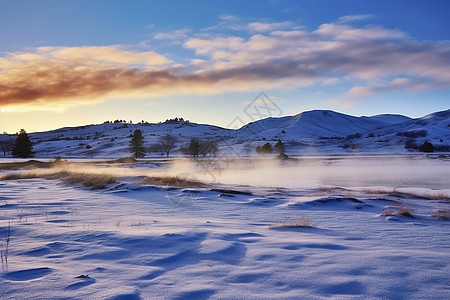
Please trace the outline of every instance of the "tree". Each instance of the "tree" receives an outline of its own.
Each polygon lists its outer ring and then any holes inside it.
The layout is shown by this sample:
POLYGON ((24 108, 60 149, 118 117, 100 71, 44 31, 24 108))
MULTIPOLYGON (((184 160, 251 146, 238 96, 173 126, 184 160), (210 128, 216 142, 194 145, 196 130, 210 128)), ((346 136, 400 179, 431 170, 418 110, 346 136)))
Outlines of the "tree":
POLYGON ((13 147, 12 151, 12 155, 15 157, 19 157, 23 158, 32 157, 34 153, 32 150, 32 143, 28 135, 24 129, 21 129, 15 141, 14 147, 13 147))
POLYGON ((159 144, 164 152, 165 152, 167 157, 169 157, 170 152, 173 148, 176 142, 176 137, 169 134, 165 134, 165 135, 160 137, 159 142, 159 144))
POLYGON ((273 149, 271 144, 268 142, 261 147, 262 146, 257 146, 256 151, 259 154, 269 154, 273 153, 273 149))
POLYGON ((195 138, 191 138, 191 140, 189 146, 189 153, 191 156, 198 157, 199 153, 200 146, 198 140, 195 138))
POLYGON ((280 140, 278 140, 274 147, 276 152, 280 155, 284 155, 286 150, 285 147, 284 143, 280 140))
POLYGON ((416 143, 415 139, 411 138, 410 138, 406 140, 404 148, 405 147, 407 149, 418 149, 419 147, 416 143))
POLYGON ((14 148, 15 144, 15 140, 13 139, 10 139, 2 141, 0 143, 1 150, 3 151, 4 155, 5 157, 7 153, 12 151, 14 148))
POLYGON ((144 138, 141 130, 137 128, 131 136, 131 139, 129 145, 129 151, 133 153, 133 157, 136 158, 141 158, 145 157, 144 138))
POLYGON ((160 143, 152 145, 148 148, 148 152, 159 153, 160 153, 161 157, 162 156, 166 153, 164 153, 164 149, 162 147, 160 143))
POLYGON ((427 153, 434 152, 434 147, 430 142, 426 141, 425 141, 423 145, 420 146, 419 151, 424 152, 429 152, 427 153))
POLYGON ((200 154, 203 156, 205 156, 209 154, 209 156, 216 156, 219 150, 218 149, 218 143, 215 141, 211 140, 209 141, 205 141, 200 143, 200 154))

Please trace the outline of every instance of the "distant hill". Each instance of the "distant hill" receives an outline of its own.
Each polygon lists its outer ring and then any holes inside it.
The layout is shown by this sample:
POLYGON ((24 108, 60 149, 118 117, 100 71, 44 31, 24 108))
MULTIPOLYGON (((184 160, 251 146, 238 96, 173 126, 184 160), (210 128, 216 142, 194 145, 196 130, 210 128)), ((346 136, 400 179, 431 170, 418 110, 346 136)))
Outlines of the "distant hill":
MULTIPOLYGON (((156 144, 160 136, 169 133, 178 139, 171 156, 181 156, 179 151, 181 147, 186 147, 192 137, 205 141, 214 140, 219 144, 219 155, 226 156, 254 155, 256 146, 268 142, 274 143, 279 139, 286 143, 288 155, 380 153, 389 154, 399 154, 417 151, 414 147, 404 148, 407 142, 418 147, 425 141, 429 141, 445 152, 450 142, 450 109, 415 119, 400 115, 379 115, 367 117, 356 117, 328 110, 315 110, 303 112, 294 116, 262 119, 248 124, 237 130, 232 130, 206 124, 200 124, 184 121, 154 124, 144 123, 137 124, 123 123, 110 123, 62 128, 50 131, 30 134, 37 157, 53 158, 57 156, 65 158, 113 158, 129 156, 128 145, 131 135, 135 129, 141 129, 144 134, 146 148, 156 144)), ((0 142, 15 136, 0 135, 0 142)), ((158 157, 161 153, 149 153, 148 157, 158 157)))
POLYGON ((253 122, 240 129, 244 134, 255 133, 259 136, 269 138, 273 138, 283 131, 291 138, 310 138, 346 136, 352 134, 365 132, 386 126, 411 120, 410 118, 399 115, 381 115, 370 117, 356 117, 328 110, 314 110, 301 113, 294 116, 278 118, 269 118, 253 122))

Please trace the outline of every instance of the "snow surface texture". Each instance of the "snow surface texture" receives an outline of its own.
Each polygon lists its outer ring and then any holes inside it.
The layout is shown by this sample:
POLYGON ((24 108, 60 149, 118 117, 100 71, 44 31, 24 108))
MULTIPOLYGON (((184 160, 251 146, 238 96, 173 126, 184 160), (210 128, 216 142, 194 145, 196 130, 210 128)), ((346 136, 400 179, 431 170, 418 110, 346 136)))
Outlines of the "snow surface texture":
MULTIPOLYGON (((38 158, 53 158, 59 156, 65 158, 114 158, 130 156, 128 148, 131 134, 137 129, 142 129, 147 148, 158 143, 159 137, 169 133, 177 138, 177 142, 170 156, 181 157, 180 148, 187 145, 192 137, 206 141, 214 140, 218 142, 220 156, 239 157, 255 155, 256 146, 269 142, 275 143, 279 139, 286 143, 287 155, 369 154, 404 154, 414 150, 404 149, 408 137, 401 133, 423 131, 426 135, 415 138, 415 143, 419 146, 427 140, 434 145, 447 145, 450 149, 450 110, 439 112, 417 119, 413 119, 398 115, 381 115, 369 117, 355 117, 327 110, 312 110, 290 117, 268 118, 250 123, 237 130, 226 129, 215 126, 187 122, 152 124, 147 123, 141 124, 111 123, 58 129, 53 131, 29 134, 38 158), (356 138, 354 134, 361 134, 356 138)), ((13 135, 0 135, 0 141, 13 138, 13 135)), ((148 153, 147 157, 159 157, 161 153, 148 153)))
MULTIPOLYGON (((162 187, 139 184, 140 176, 133 172, 170 171, 170 167, 150 162, 131 165, 120 164, 113 174, 126 174, 102 190, 92 190, 57 180, 36 179, 0 180, 0 238, 10 230, 8 262, 2 261, 0 298, 9 299, 358 299, 450 299, 450 223, 442 217, 450 212, 449 160, 444 158, 429 159, 420 156, 410 162, 411 167, 396 180, 391 177, 384 180, 380 170, 388 174, 406 166, 403 159, 387 158, 359 158, 306 158, 296 164, 301 174, 308 168, 314 180, 305 183, 300 176, 296 189, 293 183, 269 185, 270 181, 279 176, 275 167, 261 170, 261 181, 248 186, 227 184, 232 176, 217 176, 215 183, 202 188, 190 187, 162 187), (339 181, 341 187, 333 186, 341 173, 343 178, 353 170, 369 168, 381 164, 372 183, 368 171, 364 180, 339 181), (407 180, 418 176, 415 171, 429 168, 437 173, 425 172, 421 182, 407 180), (334 177, 313 171, 323 165, 334 177), (403 209, 414 217, 399 213, 403 209), (433 190, 428 186, 434 177, 433 190)), ((244 180, 250 174, 240 172, 248 169, 248 161, 238 161, 228 166, 228 173, 234 172, 234 181, 244 180)), ((280 172, 293 172, 288 165, 279 165, 280 172)), ((27 171, 4 171, 0 175, 27 171)), ((2 239, 0 249, 4 251, 5 243, 2 239)))

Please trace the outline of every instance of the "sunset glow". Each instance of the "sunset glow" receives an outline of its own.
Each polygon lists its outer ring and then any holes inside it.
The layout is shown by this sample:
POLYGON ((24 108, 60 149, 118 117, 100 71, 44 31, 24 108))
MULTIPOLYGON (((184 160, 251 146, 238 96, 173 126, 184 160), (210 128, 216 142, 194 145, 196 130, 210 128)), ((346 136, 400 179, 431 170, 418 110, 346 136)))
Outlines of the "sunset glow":
POLYGON ((0 299, 317 299, 450 299, 450 96, 450 0, 75 0, 0 0, 0 299))
POLYGON ((85 7, 79 2, 60 1, 55 7, 43 1, 23 5, 15 2, 1 2, 0 25, 9 32, 0 42, 0 105, 11 112, 0 119, 0 130, 12 132, 24 127, 34 131, 119 118, 138 121, 142 119, 155 122, 178 114, 192 120, 226 126, 241 112, 246 103, 261 91, 281 100, 283 113, 289 115, 308 109, 331 109, 358 115, 370 115, 380 113, 400 113, 417 117, 429 112, 448 108, 450 49, 448 28, 450 24, 443 12, 450 5, 445 1, 434 1, 432 5, 421 1, 397 1, 395 6, 383 1, 356 8, 348 1, 342 1, 336 10, 334 1, 319 1, 327 5, 319 8, 313 0, 296 3, 282 1, 246 2, 246 7, 214 5, 206 1, 195 7, 188 7, 185 13, 171 10, 172 6, 163 2, 135 2, 127 4, 116 1, 97 1, 85 7), (68 9, 76 11, 101 10, 104 14, 69 15, 64 17, 50 18, 68 9), (396 15, 408 18, 420 15, 423 21, 421 27, 396 15), (116 15, 117 26, 106 15, 116 15), (381 7, 388 12, 380 13, 381 7), (30 17, 23 19, 25 13, 30 17))

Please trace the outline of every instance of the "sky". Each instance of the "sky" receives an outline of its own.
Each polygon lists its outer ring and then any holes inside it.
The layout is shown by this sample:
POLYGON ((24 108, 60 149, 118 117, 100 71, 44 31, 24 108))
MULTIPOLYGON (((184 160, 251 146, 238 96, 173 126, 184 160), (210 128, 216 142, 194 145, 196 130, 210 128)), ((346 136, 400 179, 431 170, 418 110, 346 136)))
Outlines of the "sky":
POLYGON ((0 0, 0 132, 16 133, 21 129, 31 132, 117 120, 159 122, 169 118, 182 117, 193 122, 213 124, 224 127, 236 127, 235 119, 244 124, 258 118, 248 111, 261 111, 258 117, 294 115, 306 110, 327 109, 358 116, 392 113, 415 117, 450 108, 450 0, 417 1, 413 0, 314 0, 228 1, 208 0, 194 1, 42 0, 38 1, 0 0), (262 112, 261 105, 267 103, 277 108, 262 112))

